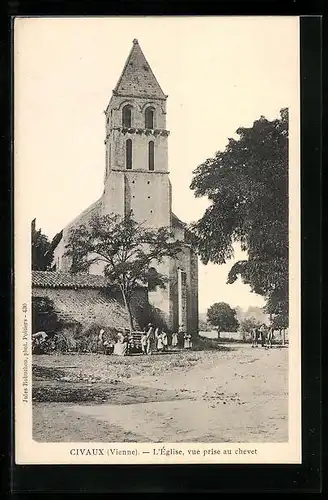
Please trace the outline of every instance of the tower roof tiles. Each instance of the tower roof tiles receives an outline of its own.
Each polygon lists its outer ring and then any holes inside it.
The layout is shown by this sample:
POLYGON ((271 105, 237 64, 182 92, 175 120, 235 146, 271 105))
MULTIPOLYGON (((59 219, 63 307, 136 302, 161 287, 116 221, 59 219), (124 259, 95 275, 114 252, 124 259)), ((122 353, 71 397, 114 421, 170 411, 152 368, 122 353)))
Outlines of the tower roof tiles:
POLYGON ((165 95, 151 69, 144 55, 138 42, 138 40, 134 39, 132 48, 127 59, 121 75, 115 88, 113 93, 123 96, 146 97, 150 97, 160 99, 166 99, 167 96, 165 95))

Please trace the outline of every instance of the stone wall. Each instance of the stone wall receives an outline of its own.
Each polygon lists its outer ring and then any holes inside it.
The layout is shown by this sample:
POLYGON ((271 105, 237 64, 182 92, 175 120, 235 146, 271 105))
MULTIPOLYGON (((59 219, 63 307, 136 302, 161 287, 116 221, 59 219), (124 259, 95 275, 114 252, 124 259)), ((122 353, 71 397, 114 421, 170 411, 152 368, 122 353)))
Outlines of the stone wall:
POLYGON ((128 171, 111 171, 106 180, 102 209, 104 214, 116 213, 122 216, 128 211, 133 210, 133 214, 135 219, 140 222, 146 222, 148 227, 156 228, 161 227, 169 227, 171 220, 171 202, 169 181, 167 173, 151 172, 144 172, 133 170, 128 171))
MULTIPOLYGON (((116 294, 110 293, 104 289, 78 288, 79 289, 69 288, 37 287, 32 287, 32 297, 48 297, 53 303, 56 310, 67 322, 76 322, 81 324, 84 330, 93 324, 97 324, 101 327, 111 328, 120 330, 129 327, 128 318, 121 298, 116 294)), ((142 322, 142 312, 147 311, 148 305, 146 290, 140 290, 135 293, 132 302, 132 310, 135 321, 135 328, 140 328, 139 322, 142 322)))

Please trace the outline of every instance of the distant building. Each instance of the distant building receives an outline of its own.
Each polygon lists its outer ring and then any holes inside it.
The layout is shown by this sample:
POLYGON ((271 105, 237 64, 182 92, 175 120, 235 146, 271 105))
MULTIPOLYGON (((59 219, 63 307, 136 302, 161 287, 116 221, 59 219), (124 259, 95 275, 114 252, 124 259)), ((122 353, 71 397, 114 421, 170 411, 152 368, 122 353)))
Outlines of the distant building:
MULTIPOLYGON (((70 260, 64 256, 69 230, 82 224, 87 224, 92 216, 114 213, 123 216, 132 210, 136 221, 144 221, 151 228, 168 227, 174 232, 175 238, 184 242, 182 255, 177 259, 168 259, 157 267, 158 271, 168 276, 169 281, 165 290, 159 289, 149 293, 149 301, 171 331, 176 330, 182 325, 191 332, 198 332, 198 258, 188 243, 188 235, 183 222, 171 211, 171 187, 168 168, 168 139, 169 133, 166 127, 166 104, 168 96, 164 94, 153 73, 139 45, 138 41, 134 39, 132 48, 106 110, 105 141, 106 156, 103 194, 99 200, 89 207, 65 227, 57 240, 54 252, 54 263, 58 271, 67 272, 70 268, 70 260)), ((103 268, 99 263, 91 267, 89 273, 99 275, 103 274, 103 268)))

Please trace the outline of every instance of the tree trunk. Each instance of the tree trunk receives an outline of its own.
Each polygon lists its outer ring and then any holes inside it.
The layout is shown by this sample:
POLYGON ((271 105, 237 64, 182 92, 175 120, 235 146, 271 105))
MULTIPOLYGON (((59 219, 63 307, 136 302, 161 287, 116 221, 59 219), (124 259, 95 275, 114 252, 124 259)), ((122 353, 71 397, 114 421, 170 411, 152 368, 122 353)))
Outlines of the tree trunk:
POLYGON ((128 316, 130 333, 132 333, 133 329, 133 322, 132 315, 129 302, 127 299, 125 292, 123 288, 124 287, 120 287, 126 311, 128 316))
POLYGON ((220 340, 220 334, 221 332, 218 328, 218 340, 220 340))
POLYGON ((282 345, 284 346, 286 341, 285 334, 285 330, 283 327, 282 332, 282 345))

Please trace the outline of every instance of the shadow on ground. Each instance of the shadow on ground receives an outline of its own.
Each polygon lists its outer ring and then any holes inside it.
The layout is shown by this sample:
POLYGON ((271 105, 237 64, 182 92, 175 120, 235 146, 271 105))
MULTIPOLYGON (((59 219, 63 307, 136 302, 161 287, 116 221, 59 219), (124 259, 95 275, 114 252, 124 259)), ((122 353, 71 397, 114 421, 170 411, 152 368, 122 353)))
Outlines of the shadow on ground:
POLYGON ((193 393, 184 389, 180 390, 168 390, 157 388, 134 386, 115 379, 106 383, 97 381, 87 382, 82 381, 78 382, 74 379, 71 381, 62 379, 69 379, 65 375, 64 371, 56 368, 37 366, 33 366, 33 379, 32 396, 33 402, 40 403, 79 403, 114 404, 125 405, 133 403, 137 403, 167 401, 172 401, 180 399, 193 399, 193 393))

